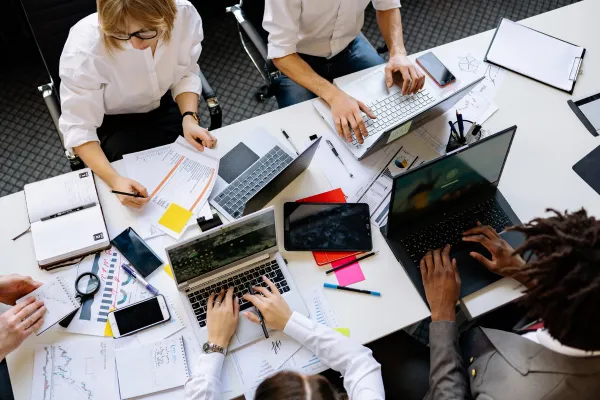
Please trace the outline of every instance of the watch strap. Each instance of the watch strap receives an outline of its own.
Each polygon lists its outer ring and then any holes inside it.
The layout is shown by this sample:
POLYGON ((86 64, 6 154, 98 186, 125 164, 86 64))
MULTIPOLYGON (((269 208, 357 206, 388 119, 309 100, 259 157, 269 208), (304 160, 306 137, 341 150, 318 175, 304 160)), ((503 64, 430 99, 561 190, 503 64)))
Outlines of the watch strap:
POLYGON ((193 111, 187 111, 182 114, 182 119, 189 115, 191 115, 199 124, 199 119, 197 113, 193 111))

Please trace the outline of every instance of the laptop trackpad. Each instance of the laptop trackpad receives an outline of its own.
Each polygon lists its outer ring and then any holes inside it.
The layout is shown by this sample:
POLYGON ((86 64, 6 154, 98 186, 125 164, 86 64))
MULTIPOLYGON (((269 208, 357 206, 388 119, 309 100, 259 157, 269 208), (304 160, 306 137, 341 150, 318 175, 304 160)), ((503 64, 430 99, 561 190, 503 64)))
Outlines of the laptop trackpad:
POLYGON ((500 279, 502 277, 491 272, 483 265, 470 256, 469 252, 476 252, 491 260, 491 253, 485 247, 478 243, 464 242, 460 242, 452 247, 450 257, 456 259, 459 273, 461 280, 461 288, 460 299, 483 288, 500 279))
MULTIPOLYGON (((261 325, 260 324, 256 324, 250 321, 244 316, 240 315, 239 322, 236 332, 236 337, 240 344, 245 344, 264 336, 261 325)), ((253 308, 244 311, 247 312, 253 312, 253 308)))
POLYGON ((385 80, 385 73, 382 71, 378 71, 354 83, 342 88, 346 92, 352 96, 366 103, 373 101, 377 99, 381 99, 390 96, 401 89, 394 85, 388 92, 388 89, 385 80))
POLYGON ((218 175, 229 184, 239 176, 243 172, 258 160, 259 156, 249 148, 242 142, 237 145, 224 156, 220 159, 218 175))

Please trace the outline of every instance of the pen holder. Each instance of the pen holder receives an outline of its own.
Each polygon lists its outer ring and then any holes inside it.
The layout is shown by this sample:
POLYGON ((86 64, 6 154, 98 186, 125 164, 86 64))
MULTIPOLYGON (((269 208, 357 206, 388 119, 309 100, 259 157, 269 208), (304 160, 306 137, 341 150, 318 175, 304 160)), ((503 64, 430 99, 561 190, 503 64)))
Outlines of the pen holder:
MULTIPOLYGON (((463 130, 465 138, 463 140, 460 136, 456 138, 450 129, 450 133, 449 138, 446 148, 446 153, 451 152, 474 141, 470 139, 468 133, 474 123, 468 120, 463 120, 463 130)), ((456 132, 459 132, 458 125, 458 120, 452 123, 456 132)))

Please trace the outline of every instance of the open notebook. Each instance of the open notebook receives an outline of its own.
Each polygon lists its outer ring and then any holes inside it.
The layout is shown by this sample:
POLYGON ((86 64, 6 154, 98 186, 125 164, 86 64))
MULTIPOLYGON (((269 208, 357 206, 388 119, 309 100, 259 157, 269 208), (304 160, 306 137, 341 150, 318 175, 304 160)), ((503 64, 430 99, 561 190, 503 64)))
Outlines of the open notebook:
POLYGON ((83 169, 41 181, 25 185, 24 189, 36 258, 40 268, 49 269, 66 261, 108 248, 110 244, 107 230, 95 185, 93 174, 90 169, 83 169))

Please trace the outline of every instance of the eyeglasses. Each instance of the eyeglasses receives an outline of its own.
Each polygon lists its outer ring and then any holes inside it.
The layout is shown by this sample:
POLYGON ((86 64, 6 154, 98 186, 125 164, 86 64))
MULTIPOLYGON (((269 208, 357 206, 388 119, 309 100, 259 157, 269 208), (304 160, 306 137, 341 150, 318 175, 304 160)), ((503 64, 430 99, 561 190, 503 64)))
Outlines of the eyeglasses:
POLYGON ((118 40, 126 41, 132 38, 130 37, 135 37, 142 40, 147 40, 155 38, 158 34, 158 30, 141 30, 130 34, 126 33, 112 33, 108 35, 118 40))

